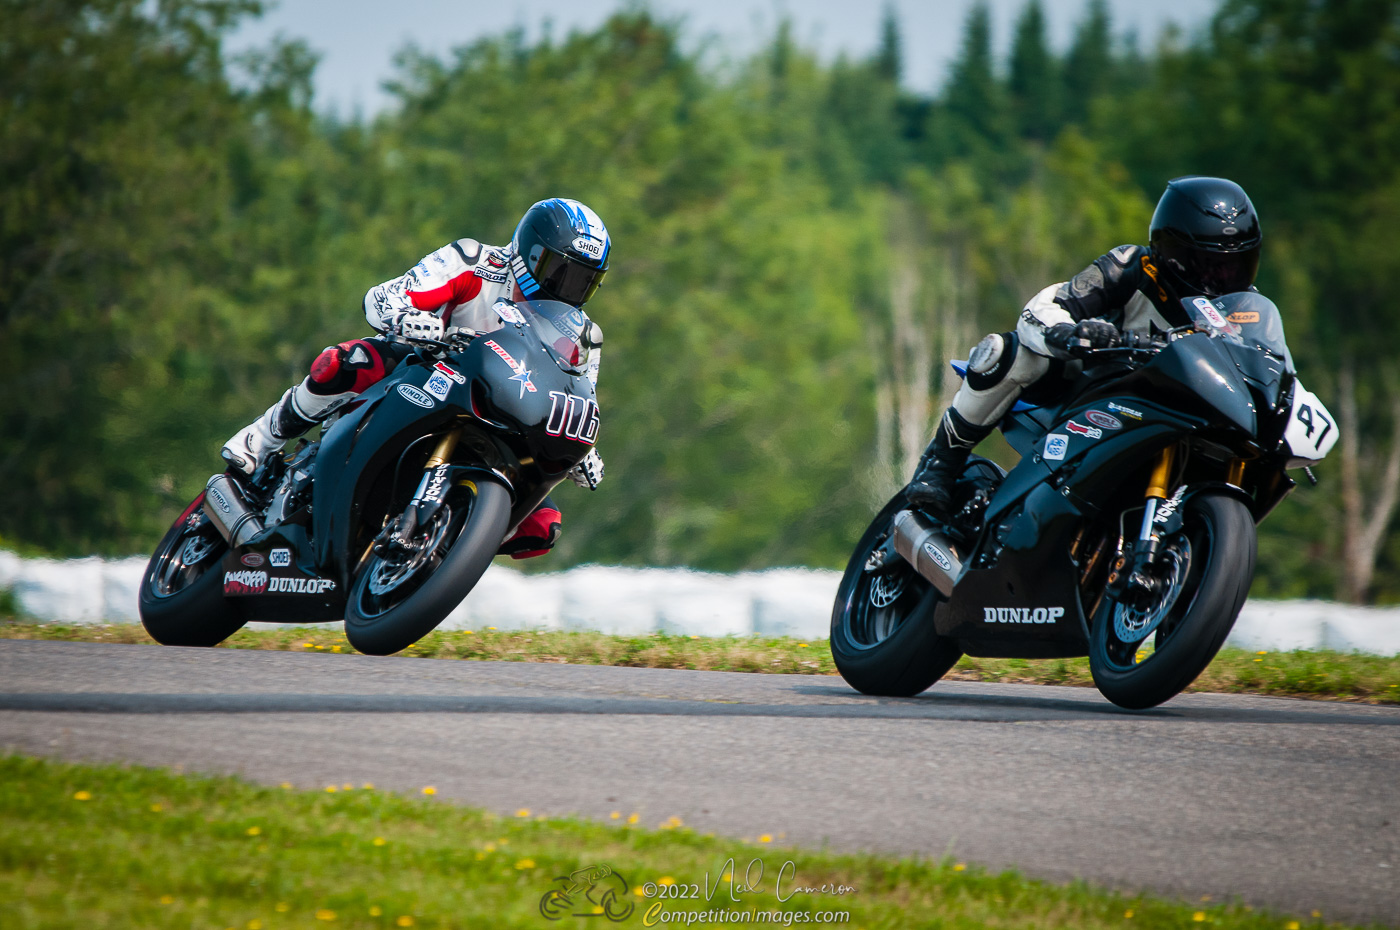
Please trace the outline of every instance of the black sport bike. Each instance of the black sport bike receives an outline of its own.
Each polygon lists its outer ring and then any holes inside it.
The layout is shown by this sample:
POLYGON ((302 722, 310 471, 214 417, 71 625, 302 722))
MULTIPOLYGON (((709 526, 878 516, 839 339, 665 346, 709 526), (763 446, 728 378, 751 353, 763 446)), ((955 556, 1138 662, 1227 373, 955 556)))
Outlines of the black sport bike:
POLYGON ((1175 696, 1198 676, 1222 646, 1247 595, 1256 563, 1256 527, 1296 485, 1285 470, 1319 462, 1336 442, 1338 431, 1329 412, 1297 379, 1277 306, 1258 293, 1246 292, 1211 300, 1193 297, 1182 302, 1194 323, 1149 337, 1126 334, 1124 347, 1081 352, 1084 367, 1055 406, 1018 405, 999 425, 1010 445, 1023 457, 1008 474, 988 459, 972 456, 955 487, 954 517, 941 524, 910 506, 901 492, 882 509, 856 547, 838 590, 829 640, 837 668, 850 685, 868 694, 908 696, 922 692, 946 673, 961 656, 1043 658, 1088 655, 1095 684, 1108 699, 1124 708, 1150 708, 1175 696))
POLYGON ((601 420, 588 370, 590 346, 602 341, 590 321, 572 306, 547 300, 496 304, 503 326, 494 332, 414 344, 396 370, 328 419, 317 442, 303 443, 292 453, 274 456, 252 477, 216 474, 169 530, 149 562, 138 597, 142 622, 154 640, 167 645, 213 646, 250 621, 312 622, 344 620, 348 641, 361 652, 386 655, 405 648, 436 627, 475 585, 506 537, 594 446, 601 420))

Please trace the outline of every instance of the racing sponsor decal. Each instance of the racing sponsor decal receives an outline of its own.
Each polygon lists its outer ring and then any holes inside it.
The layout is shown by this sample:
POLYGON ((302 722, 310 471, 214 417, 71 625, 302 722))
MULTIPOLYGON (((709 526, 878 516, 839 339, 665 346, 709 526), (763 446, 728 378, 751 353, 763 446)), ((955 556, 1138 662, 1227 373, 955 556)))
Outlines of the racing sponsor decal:
POLYGON ((440 373, 434 372, 424 386, 426 391, 440 401, 445 401, 451 389, 452 385, 451 381, 446 377, 440 373))
POLYGON ((531 380, 532 371, 516 360, 509 353, 493 340, 487 340, 485 344, 512 368, 515 374, 509 380, 520 384, 520 395, 521 399, 526 392, 537 393, 537 388, 531 380))
POLYGON ((984 607, 984 623, 1054 624, 1065 614, 1064 607, 1010 608, 984 607))
POLYGON ((1118 430, 1122 428, 1122 422, 1113 416, 1104 412, 1096 410, 1091 410, 1084 414, 1085 418, 1095 425, 1104 429, 1113 430, 1118 430))
POLYGON ((497 268, 505 268, 508 263, 508 257, 506 253, 502 251, 491 250, 486 253, 485 260, 491 266, 497 268))
POLYGON ((450 469, 450 465, 444 464, 435 468, 425 489, 422 501, 435 501, 439 499, 446 486, 447 475, 450 469))
POLYGON ((1212 302, 1203 297, 1196 297, 1192 302, 1196 309, 1202 314, 1212 327, 1219 329, 1224 329, 1228 326, 1228 322, 1219 312, 1212 302))
POLYGON ((573 240, 573 247, 578 251, 596 260, 600 260, 603 253, 603 243, 594 239, 580 236, 573 240))
POLYGON ((475 275, 480 279, 494 283, 504 283, 506 279, 506 273, 502 271, 497 271, 490 268, 485 265, 478 265, 475 270, 475 275))
POLYGON ((1095 440, 1101 438, 1103 434, 1101 429, 1093 426, 1088 426, 1080 424, 1073 420, 1066 422, 1065 428, 1071 433, 1095 440))
POLYGON ((251 552, 243 555, 240 559, 241 564, 248 567, 253 568, 261 567, 264 563, 265 559, 261 553, 251 552))
POLYGON ((937 547, 931 543, 925 543, 924 547, 924 552, 943 570, 950 573, 954 570, 952 564, 945 554, 937 547))
POLYGON ((1229 322, 1237 324, 1254 324, 1260 322, 1260 314, 1256 311, 1238 311, 1230 314, 1227 318, 1229 322))
POLYGON ((208 496, 212 498, 217 506, 226 514, 231 514, 231 505, 221 492, 216 487, 208 487, 207 492, 208 496))
POLYGON ((560 436, 591 445, 595 442, 600 423, 599 411, 596 403, 592 400, 557 391, 550 391, 551 409, 546 425, 546 434, 556 436, 560 436))
POLYGON ((1143 414, 1135 409, 1111 402, 1107 405, 1109 410, 1135 420, 1142 420, 1143 414))
POLYGON ((300 594, 319 595, 335 589, 335 583, 332 579, 290 577, 280 576, 273 577, 267 585, 267 593, 300 594))
POLYGON ((1160 503, 1154 516, 1154 523, 1165 524, 1175 513, 1181 504, 1187 487, 1183 485, 1176 490, 1172 497, 1160 503))
POLYGON ((1043 459, 1049 461, 1059 461, 1065 458, 1068 446, 1068 435, 1052 433, 1046 436, 1044 448, 1042 454, 1043 459))
POLYGON ((507 301, 501 301, 497 301, 493 308, 497 315, 505 322, 509 324, 524 324, 524 317, 514 305, 507 301))
POLYGON ((225 572, 223 584, 223 594, 228 595, 255 595, 264 593, 268 586, 269 579, 267 571, 237 571, 233 572, 225 572))
POLYGON ((421 407, 430 409, 436 405, 434 399, 415 387, 407 384, 400 384, 397 388, 398 393, 410 402, 421 407))
POLYGON ((536 393, 537 389, 531 380, 532 371, 527 369, 518 370, 509 380, 520 384, 520 392, 519 397, 522 398, 527 390, 531 393, 536 393))
POLYGON ((289 548, 274 548, 270 554, 270 565, 275 568, 281 568, 291 566, 291 556, 289 548))
POLYGON ((442 362, 437 362, 434 366, 434 370, 441 373, 456 383, 462 385, 466 383, 466 377, 448 365, 442 362))
POLYGON ((512 355, 493 340, 486 340, 485 345, 501 358, 513 370, 518 370, 522 366, 512 355))

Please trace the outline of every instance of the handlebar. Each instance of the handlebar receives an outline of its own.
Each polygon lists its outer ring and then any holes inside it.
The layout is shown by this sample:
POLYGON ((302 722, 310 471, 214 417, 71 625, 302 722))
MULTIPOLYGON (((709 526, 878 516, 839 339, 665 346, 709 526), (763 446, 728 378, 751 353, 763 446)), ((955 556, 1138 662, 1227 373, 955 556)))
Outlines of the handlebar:
POLYGON ((457 332, 448 335, 442 340, 422 338, 409 338, 395 333, 386 333, 386 338, 392 343, 411 346, 415 354, 444 355, 458 350, 468 344, 478 334, 457 332))
POLYGON ((1074 358, 1088 363, 1096 361, 1108 361, 1118 358, 1132 359, 1136 357, 1149 358, 1156 355, 1176 339, 1198 331, 1194 324, 1175 328, 1162 333, 1149 334, 1126 331, 1121 334, 1122 344, 1116 347, 1094 349, 1086 348, 1080 349, 1074 353, 1074 358))

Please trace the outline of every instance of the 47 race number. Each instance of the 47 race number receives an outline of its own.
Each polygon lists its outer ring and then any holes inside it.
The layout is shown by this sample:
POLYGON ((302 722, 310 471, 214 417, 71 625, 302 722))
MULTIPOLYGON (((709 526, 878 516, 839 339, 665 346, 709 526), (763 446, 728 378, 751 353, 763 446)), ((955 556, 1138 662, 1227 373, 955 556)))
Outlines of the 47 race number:
POLYGON ((1338 434, 1334 418, 1318 398, 1302 386, 1300 382, 1295 382, 1289 423, 1285 431, 1285 440, 1294 459, 1304 460, 1304 463, 1321 461, 1331 449, 1337 440, 1338 434))

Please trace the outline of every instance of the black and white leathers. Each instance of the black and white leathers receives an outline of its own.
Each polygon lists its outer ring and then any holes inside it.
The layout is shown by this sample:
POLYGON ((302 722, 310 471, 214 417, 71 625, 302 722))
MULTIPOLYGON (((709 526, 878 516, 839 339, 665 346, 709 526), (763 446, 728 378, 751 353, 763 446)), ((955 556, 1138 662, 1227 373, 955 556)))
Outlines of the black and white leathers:
POLYGON ((974 348, 969 358, 969 373, 951 406, 968 424, 990 427, 1001 419, 1024 390, 1045 375, 1050 367, 1049 359, 1067 356, 1046 344, 1045 334, 1054 325, 1096 318, 1114 324, 1119 330, 1146 333, 1166 330, 1189 322, 1166 286, 1148 247, 1125 244, 1103 255, 1069 281, 1050 285, 1035 295, 1024 307, 1014 332, 989 335, 974 348))

